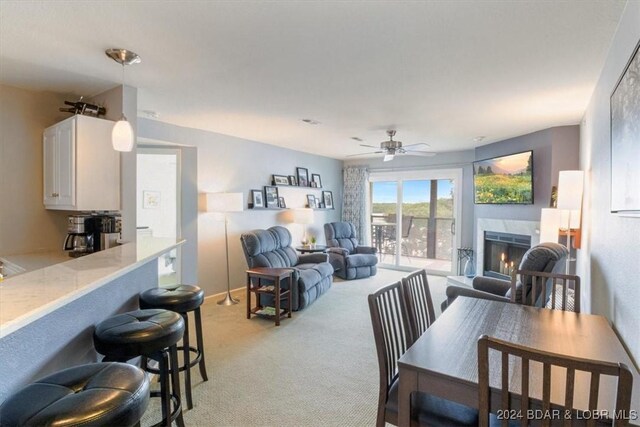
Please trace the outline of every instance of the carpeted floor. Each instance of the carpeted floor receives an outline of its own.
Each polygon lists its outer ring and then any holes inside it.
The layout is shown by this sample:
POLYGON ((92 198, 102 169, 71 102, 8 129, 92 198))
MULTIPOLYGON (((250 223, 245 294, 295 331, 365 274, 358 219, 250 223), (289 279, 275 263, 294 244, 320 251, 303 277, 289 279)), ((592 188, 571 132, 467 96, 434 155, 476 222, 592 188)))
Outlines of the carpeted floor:
MULTIPOLYGON (((374 278, 349 281, 336 280, 329 292, 303 311, 293 313, 292 319, 284 319, 277 328, 272 321, 256 317, 246 320, 246 300, 243 291, 235 294, 242 299, 240 304, 228 307, 216 305, 216 298, 209 298, 203 306, 203 321, 206 358, 209 381, 203 383, 197 368, 192 370, 194 408, 184 413, 185 425, 193 426, 374 426, 375 421, 379 380, 377 363, 366 296, 382 286, 398 280, 408 273, 381 269, 374 278)), ((437 313, 445 294, 445 277, 428 276, 437 313)), ((152 403, 141 425, 150 425, 159 419, 158 399, 152 399, 152 403)))

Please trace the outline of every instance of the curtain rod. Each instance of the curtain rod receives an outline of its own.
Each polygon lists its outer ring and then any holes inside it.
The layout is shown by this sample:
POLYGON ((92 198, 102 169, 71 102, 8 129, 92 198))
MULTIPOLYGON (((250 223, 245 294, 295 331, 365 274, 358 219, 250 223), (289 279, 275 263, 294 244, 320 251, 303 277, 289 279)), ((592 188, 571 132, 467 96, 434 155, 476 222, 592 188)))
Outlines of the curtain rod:
POLYGON ((419 166, 413 167, 409 166, 393 168, 372 168, 367 165, 348 165, 344 168, 351 167, 365 166, 370 172, 384 172, 403 171, 426 170, 439 169, 443 169, 449 167, 462 167, 472 165, 472 162, 465 162, 461 163, 460 162, 454 163, 441 164, 430 166, 419 166))

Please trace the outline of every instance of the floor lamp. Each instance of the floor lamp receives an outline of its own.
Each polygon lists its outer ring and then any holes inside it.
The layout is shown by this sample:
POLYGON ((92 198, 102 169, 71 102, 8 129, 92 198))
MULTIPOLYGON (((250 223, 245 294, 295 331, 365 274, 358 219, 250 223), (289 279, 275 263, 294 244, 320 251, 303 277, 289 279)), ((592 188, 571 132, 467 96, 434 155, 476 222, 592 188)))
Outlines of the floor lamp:
POLYGON ((294 210, 294 223, 301 224, 303 225, 303 237, 301 242, 305 247, 308 243, 308 241, 306 233, 306 229, 305 225, 312 224, 314 223, 314 213, 313 209, 309 208, 299 208, 294 210))
POLYGON ((584 172, 579 170, 559 171, 557 209, 562 211, 561 227, 566 231, 569 254, 567 258, 566 271, 568 275, 570 272, 570 263, 573 259, 571 257, 571 229, 575 230, 580 228, 580 222, 583 192, 584 188, 584 172))
POLYGON ((224 299, 217 302, 220 305, 231 305, 236 304, 240 301, 231 297, 230 288, 229 255, 227 219, 227 213, 243 211, 244 206, 242 193, 207 193, 206 198, 206 210, 209 212, 214 212, 224 214, 225 236, 226 270, 227 272, 227 293, 224 299))

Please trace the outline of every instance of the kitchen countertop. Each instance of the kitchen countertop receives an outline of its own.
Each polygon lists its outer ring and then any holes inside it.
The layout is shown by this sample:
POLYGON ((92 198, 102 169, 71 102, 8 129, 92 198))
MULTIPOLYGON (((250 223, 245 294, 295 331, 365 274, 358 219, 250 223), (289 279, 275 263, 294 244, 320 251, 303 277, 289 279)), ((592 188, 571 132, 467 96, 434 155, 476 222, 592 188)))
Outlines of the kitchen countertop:
POLYGON ((183 239, 148 237, 139 237, 136 243, 129 243, 92 254, 7 278, 0 283, 0 338, 5 336, 88 293, 135 269, 139 266, 184 243, 183 239))
MULTIPOLYGON (((0 260, 18 267, 21 270, 25 270, 18 274, 47 267, 53 265, 71 260, 67 252, 62 250, 53 250, 20 254, 4 255, 0 256, 0 260)), ((16 274, 9 276, 14 278, 16 274)))

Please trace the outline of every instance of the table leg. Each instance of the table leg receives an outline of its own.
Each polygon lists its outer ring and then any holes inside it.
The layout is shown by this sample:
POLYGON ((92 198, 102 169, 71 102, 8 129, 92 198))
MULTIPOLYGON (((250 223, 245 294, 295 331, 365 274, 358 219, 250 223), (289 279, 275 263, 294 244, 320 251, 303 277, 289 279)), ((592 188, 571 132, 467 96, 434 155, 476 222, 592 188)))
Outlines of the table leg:
POLYGON ((250 291, 251 283, 251 278, 250 274, 247 273, 247 291, 246 300, 247 298, 246 305, 246 311, 247 319, 250 319, 251 311, 251 289, 250 291))
POLYGON ((276 278, 275 283, 275 325, 278 326, 280 325, 280 278, 276 278))
POLYGON ((291 312, 292 310, 292 289, 293 285, 292 280, 292 275, 289 275, 289 285, 288 304, 288 318, 291 318, 292 314, 291 312))
POLYGON ((411 423, 411 393, 418 390, 418 372, 400 368, 399 370, 399 374, 398 409, 398 427, 410 427, 411 423))

